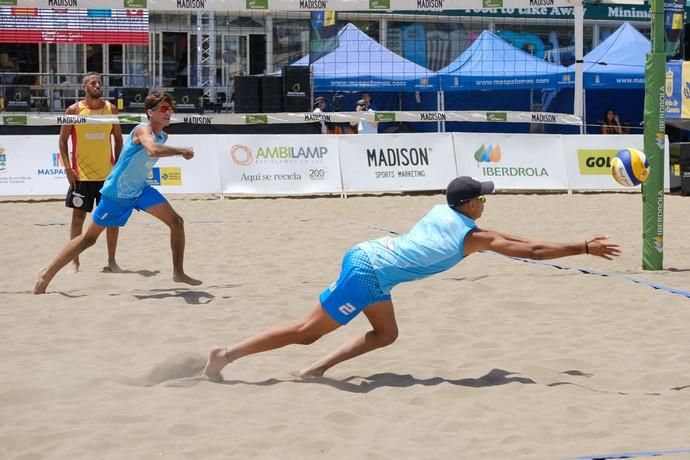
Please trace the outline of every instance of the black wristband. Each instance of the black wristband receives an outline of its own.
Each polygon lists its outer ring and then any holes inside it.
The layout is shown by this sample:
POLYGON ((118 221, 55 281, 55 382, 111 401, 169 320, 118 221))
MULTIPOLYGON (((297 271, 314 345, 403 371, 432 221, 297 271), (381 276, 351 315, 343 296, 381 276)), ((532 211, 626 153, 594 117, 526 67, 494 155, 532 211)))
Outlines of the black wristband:
POLYGON ((587 239, 586 241, 585 239, 585 254, 589 254, 588 243, 587 239))

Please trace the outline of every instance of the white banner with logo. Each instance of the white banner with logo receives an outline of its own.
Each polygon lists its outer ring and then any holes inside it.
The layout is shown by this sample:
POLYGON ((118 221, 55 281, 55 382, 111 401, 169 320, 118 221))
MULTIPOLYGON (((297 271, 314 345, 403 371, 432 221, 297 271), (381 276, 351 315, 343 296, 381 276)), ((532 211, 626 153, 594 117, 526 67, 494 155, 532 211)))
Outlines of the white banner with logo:
POLYGON ((5 196, 65 195, 69 186, 58 150, 58 135, 34 135, 30 136, 0 136, 0 195, 5 196))
POLYGON ((189 194, 222 193, 219 171, 219 158, 217 153, 220 148, 217 136, 189 135, 174 134, 169 136, 168 145, 179 147, 190 147, 194 148, 195 156, 189 161, 180 156, 164 157, 159 159, 149 176, 149 183, 158 189, 162 194, 189 194))
POLYGON ((339 145, 344 192, 375 192, 429 190, 442 190, 456 175, 452 139, 450 134, 419 134, 394 134, 390 135, 370 134, 351 135, 340 136, 339 145))
MULTIPOLYGON (((580 190, 629 190, 617 184, 610 174, 610 159, 622 148, 643 148, 643 135, 550 135, 455 133, 426 134, 319 135, 215 135, 171 135, 169 145, 195 147, 195 157, 188 161, 180 157, 160 158, 148 181, 164 193, 183 194, 206 193, 230 193, 260 195, 275 194, 295 195, 325 193, 442 190, 455 175, 470 175, 482 180, 493 180, 498 189, 549 190, 569 189, 580 190)), ((0 196, 28 196, 65 195, 68 185, 58 148, 58 135, 36 135, 32 136, 0 136, 0 196)), ((669 169, 665 168, 664 189, 669 190, 669 169)), ((668 165, 668 142, 666 142, 665 157, 668 165)))
POLYGON ((340 193, 342 189, 341 185, 337 136, 323 135, 216 135, 219 143, 219 157, 220 173, 223 193, 234 194, 271 195, 282 194, 291 195, 325 193, 340 193))
MULTIPOLYGON (((34 135, 30 136, 0 136, 0 196, 49 196, 67 194, 68 183, 58 148, 58 135, 34 135)), ((168 144, 178 146, 192 146, 195 150, 195 157, 188 161, 180 157, 166 157, 159 160, 149 177, 149 183, 157 188, 163 193, 221 193, 217 150, 219 149, 217 140, 211 136, 185 135, 172 135, 168 144)))
POLYGON ((568 179, 563 159, 563 149, 560 135, 510 134, 476 133, 454 133, 453 136, 459 175, 472 176, 479 180, 489 180, 494 182, 496 189, 543 190, 555 190, 568 189, 568 179))
MULTIPOLYGON (((633 148, 643 151, 643 135, 581 135, 563 136, 563 144, 564 156, 570 185, 572 190, 631 190, 631 188, 619 185, 613 178, 611 171, 611 159, 622 149, 633 148)), ((665 167, 664 187, 668 190, 669 186, 669 168, 665 167)), ((665 164, 668 165, 668 142, 665 142, 665 164)))

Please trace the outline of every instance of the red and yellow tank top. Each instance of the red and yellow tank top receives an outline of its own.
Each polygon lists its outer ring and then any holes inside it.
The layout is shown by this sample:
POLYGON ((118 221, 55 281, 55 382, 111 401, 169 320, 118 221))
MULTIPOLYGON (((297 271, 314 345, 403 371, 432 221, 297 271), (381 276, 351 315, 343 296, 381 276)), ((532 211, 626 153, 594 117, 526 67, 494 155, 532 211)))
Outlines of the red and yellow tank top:
MULTIPOLYGON (((72 132, 72 167, 77 172, 79 181, 104 181, 112 169, 114 162, 111 139, 112 124, 88 124, 86 125, 74 125, 72 132)), ((78 115, 107 115, 112 114, 112 105, 106 100, 103 109, 92 110, 82 100, 78 104, 78 115)))

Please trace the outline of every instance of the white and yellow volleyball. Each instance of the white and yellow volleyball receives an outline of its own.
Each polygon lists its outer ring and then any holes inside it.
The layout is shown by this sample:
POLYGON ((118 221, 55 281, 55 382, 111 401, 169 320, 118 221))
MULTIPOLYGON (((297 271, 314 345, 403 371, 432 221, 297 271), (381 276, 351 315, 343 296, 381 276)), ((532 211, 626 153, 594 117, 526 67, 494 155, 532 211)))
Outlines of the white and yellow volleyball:
POLYGON ((650 169, 648 161, 645 155, 642 151, 632 148, 628 148, 620 151, 611 159, 611 170, 613 178, 621 185, 627 187, 633 187, 645 182, 648 178, 650 173, 650 169))

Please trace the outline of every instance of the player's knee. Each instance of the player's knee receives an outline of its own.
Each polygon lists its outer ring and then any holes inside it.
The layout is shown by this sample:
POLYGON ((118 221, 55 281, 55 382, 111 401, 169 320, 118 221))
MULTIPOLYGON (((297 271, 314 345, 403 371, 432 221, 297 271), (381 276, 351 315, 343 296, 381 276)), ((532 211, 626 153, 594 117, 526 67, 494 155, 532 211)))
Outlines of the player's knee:
POLYGON ((309 345, 314 343, 323 336, 319 333, 308 331, 304 331, 299 334, 297 343, 303 345, 309 345))
POLYGON ((309 345, 317 341, 322 335, 321 333, 305 325, 299 325, 297 331, 297 338, 296 343, 303 345, 309 345))
POLYGON ((84 249, 94 245, 95 244, 97 240, 97 236, 94 236, 88 233, 87 233, 85 234, 84 234, 81 240, 80 245, 84 249))
POLYGON ((183 228, 184 224, 184 219, 179 214, 175 214, 175 215, 172 219, 170 224, 171 228, 175 228, 178 229, 183 228))
POLYGON ((395 342, 398 337, 398 328, 382 331, 376 331, 376 335, 378 339, 378 346, 383 347, 388 346, 395 342))

